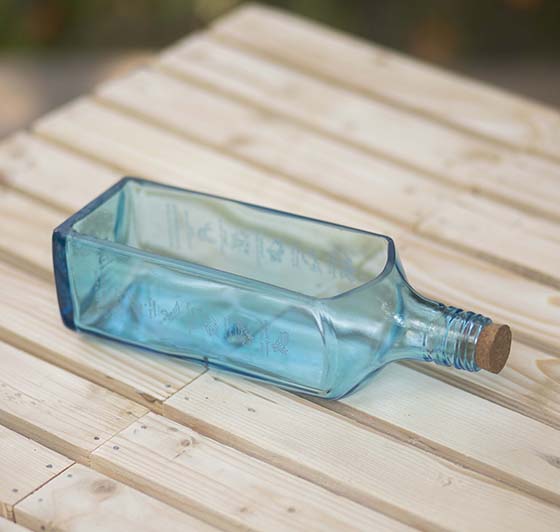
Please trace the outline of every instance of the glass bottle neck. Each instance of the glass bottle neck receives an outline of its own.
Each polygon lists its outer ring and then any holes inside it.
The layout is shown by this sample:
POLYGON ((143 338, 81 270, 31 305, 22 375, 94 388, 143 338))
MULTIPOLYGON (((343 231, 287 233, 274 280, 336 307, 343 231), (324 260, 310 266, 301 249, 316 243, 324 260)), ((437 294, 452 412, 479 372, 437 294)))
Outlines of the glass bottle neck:
POLYGON ((480 369, 476 362, 476 344, 482 329, 492 321, 485 316, 450 306, 443 306, 442 313, 445 326, 438 331, 437 329, 426 335, 425 349, 423 358, 427 361, 432 361, 439 365, 452 366, 456 368, 473 372, 480 369))
POLYGON ((476 360, 476 345, 483 328, 492 323, 490 319, 482 315, 439 303, 424 297, 413 291, 403 300, 404 319, 396 319, 395 330, 396 341, 383 357, 385 362, 402 359, 411 359, 430 362, 463 370, 474 372, 479 370, 476 360))

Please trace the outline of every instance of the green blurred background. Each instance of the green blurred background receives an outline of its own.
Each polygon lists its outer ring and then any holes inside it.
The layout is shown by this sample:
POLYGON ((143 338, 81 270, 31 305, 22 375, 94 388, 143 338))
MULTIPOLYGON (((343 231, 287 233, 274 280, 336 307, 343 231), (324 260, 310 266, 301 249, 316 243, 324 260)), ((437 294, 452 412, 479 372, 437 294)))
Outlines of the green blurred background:
MULTIPOLYGON (((94 84, 144 61, 162 47, 201 27, 241 2, 230 0, 0 0, 0 100, 3 108, 0 112, 0 136, 28 124, 33 118, 89 89, 94 84)), ((264 2, 319 21, 436 64, 509 88, 553 105, 560 105, 560 0, 278 0, 264 2)))

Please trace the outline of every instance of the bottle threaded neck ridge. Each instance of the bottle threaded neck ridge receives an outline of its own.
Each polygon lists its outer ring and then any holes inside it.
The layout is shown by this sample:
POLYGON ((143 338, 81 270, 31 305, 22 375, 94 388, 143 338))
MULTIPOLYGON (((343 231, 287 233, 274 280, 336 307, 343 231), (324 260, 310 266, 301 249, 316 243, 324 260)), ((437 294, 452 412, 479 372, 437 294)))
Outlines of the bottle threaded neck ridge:
POLYGON ((492 320, 480 314, 449 306, 445 310, 446 329, 443 335, 439 348, 436 348, 432 354, 433 361, 437 364, 447 366, 452 366, 458 369, 475 372, 481 369, 478 365, 476 359, 476 347, 478 339, 483 329, 492 322, 492 320))

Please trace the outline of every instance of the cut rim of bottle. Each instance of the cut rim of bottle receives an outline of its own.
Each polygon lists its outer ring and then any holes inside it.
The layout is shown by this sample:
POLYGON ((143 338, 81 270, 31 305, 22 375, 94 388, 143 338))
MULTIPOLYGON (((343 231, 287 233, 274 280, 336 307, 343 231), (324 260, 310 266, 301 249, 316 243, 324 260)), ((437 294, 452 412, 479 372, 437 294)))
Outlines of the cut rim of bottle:
POLYGON ((112 186, 58 226, 54 231, 53 238, 64 239, 75 235, 86 241, 101 242, 105 246, 114 250, 129 253, 175 267, 184 268, 186 272, 192 274, 201 269, 223 282, 228 280, 237 284, 255 283, 288 296, 317 301, 331 301, 372 286, 382 281, 398 264, 394 240, 390 236, 309 217, 262 206, 213 194, 182 188, 132 176, 122 178, 112 186), (265 281, 221 268, 188 259, 174 257, 167 253, 155 252, 125 243, 117 242, 87 233, 87 228, 82 227, 87 219, 95 214, 109 201, 129 184, 154 187, 159 189, 191 194, 249 209, 267 216, 291 217, 293 221, 316 224, 331 229, 338 229, 345 232, 360 235, 371 242, 384 243, 383 260, 376 269, 376 273, 348 288, 329 295, 322 296, 265 281))

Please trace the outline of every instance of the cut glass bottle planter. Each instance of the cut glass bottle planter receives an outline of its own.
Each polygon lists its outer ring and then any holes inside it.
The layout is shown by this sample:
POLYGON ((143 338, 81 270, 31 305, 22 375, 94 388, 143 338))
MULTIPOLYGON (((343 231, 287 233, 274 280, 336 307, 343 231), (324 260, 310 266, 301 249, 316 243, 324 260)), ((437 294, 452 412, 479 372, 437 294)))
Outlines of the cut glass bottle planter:
POLYGON ((210 364, 292 390, 327 398, 338 398, 354 390, 386 363, 411 358, 476 372, 480 367, 496 372, 503 367, 509 351, 510 335, 508 327, 494 325, 484 316, 444 305, 419 295, 407 281, 392 238, 209 195, 188 191, 134 178, 125 178, 60 225, 53 233, 54 270, 62 320, 69 327, 161 352, 210 364))

